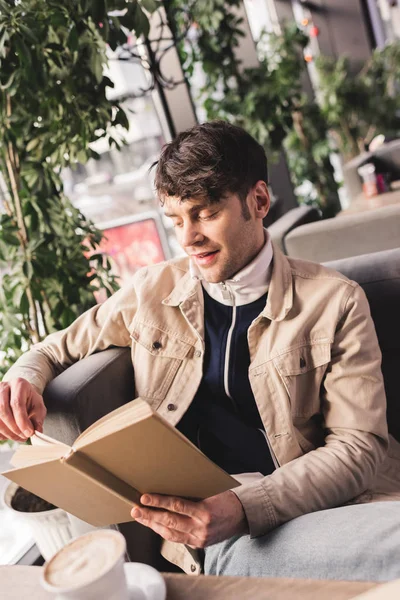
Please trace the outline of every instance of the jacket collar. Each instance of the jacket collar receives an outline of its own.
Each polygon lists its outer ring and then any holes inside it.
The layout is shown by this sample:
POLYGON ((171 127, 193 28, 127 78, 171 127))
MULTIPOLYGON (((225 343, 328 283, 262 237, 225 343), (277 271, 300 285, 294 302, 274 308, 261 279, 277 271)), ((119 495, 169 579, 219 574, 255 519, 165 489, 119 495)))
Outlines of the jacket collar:
MULTIPOLYGON (((271 320, 280 321, 284 319, 290 310, 293 304, 293 293, 292 274, 290 264, 287 258, 282 252, 277 245, 272 242, 273 250, 272 270, 269 285, 267 303, 261 315, 271 320)), ((201 289, 201 281, 192 278, 189 267, 189 259, 187 259, 187 271, 179 281, 168 297, 166 297, 161 303, 168 306, 178 306, 192 296, 197 295, 202 296, 201 289)))
POLYGON ((293 305, 293 284, 291 267, 287 257, 283 253, 277 245, 272 242, 273 246, 273 255, 272 270, 266 306, 262 313, 263 316, 275 321, 281 321, 287 316, 293 305))

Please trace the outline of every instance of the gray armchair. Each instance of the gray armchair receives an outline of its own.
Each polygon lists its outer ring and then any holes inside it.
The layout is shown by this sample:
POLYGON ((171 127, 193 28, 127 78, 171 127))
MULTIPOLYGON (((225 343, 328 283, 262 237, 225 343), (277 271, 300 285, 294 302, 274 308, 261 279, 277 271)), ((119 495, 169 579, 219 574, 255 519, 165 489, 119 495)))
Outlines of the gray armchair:
MULTIPOLYGON (((95 421, 112 410, 134 398, 134 376, 128 348, 112 348, 84 359, 69 368, 53 380, 46 388, 44 397, 48 411, 44 431, 53 437, 71 444, 79 433, 95 421)), ((368 297, 379 340, 383 355, 383 371, 388 401, 389 430, 400 442, 400 427, 399 408, 397 400, 399 393, 398 373, 400 364, 400 248, 378 253, 353 257, 328 264, 362 285, 368 297)), ((163 571, 174 569, 172 565, 163 559, 159 553, 160 542, 156 535, 137 523, 128 523, 119 526, 127 541, 130 560, 146 562, 163 571)))
POLYGON ((285 252, 290 256, 306 260, 324 263, 328 261, 343 259, 353 256, 379 252, 400 247, 400 204, 394 204, 371 210, 353 214, 346 214, 315 222, 300 225, 288 232, 284 239, 285 252))
POLYGON ((368 299, 382 354, 382 369, 387 400, 387 415, 389 432, 400 442, 400 406, 399 402, 400 392, 399 378, 400 360, 400 248, 356 256, 327 263, 326 265, 342 273, 349 278, 358 282, 364 290, 368 299))
POLYGON ((306 224, 321 220, 320 212, 316 208, 311 206, 302 205, 290 210, 271 224, 266 225, 268 229, 271 238, 280 248, 287 255, 287 251, 285 243, 285 238, 293 229, 306 224))

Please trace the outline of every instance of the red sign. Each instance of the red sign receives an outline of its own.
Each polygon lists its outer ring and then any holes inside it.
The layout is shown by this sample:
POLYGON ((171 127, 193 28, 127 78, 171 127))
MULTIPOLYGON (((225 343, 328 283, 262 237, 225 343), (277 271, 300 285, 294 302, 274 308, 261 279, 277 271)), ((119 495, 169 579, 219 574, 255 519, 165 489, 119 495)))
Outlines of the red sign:
POLYGON ((157 263, 166 259, 164 250, 159 231, 159 226, 153 217, 113 226, 112 227, 106 226, 103 231, 104 237, 100 244, 100 250, 111 257, 115 273, 120 279, 121 286, 127 282, 137 270, 141 267, 157 263))

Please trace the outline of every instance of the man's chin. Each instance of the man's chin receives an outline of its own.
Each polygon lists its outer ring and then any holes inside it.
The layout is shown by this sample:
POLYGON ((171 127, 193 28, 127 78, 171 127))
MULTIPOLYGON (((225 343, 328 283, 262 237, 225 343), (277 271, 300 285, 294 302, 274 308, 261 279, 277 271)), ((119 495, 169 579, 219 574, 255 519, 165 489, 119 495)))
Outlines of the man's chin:
POLYGON ((210 270, 203 269, 199 269, 203 280, 209 283, 214 283, 214 284, 223 282, 225 280, 224 279, 221 273, 213 272, 210 270))

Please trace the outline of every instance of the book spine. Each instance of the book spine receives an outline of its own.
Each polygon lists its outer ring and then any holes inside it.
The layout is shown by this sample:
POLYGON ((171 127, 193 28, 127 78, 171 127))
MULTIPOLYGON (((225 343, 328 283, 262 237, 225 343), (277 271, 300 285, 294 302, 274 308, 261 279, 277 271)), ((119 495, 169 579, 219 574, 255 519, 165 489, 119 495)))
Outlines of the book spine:
POLYGON ((106 489, 114 495, 125 501, 132 503, 139 503, 141 493, 137 490, 102 467, 92 460, 73 448, 60 460, 60 461, 79 471, 87 477, 93 480, 99 485, 106 489))

